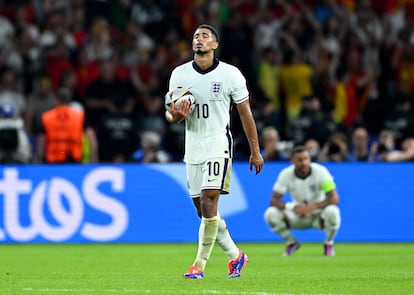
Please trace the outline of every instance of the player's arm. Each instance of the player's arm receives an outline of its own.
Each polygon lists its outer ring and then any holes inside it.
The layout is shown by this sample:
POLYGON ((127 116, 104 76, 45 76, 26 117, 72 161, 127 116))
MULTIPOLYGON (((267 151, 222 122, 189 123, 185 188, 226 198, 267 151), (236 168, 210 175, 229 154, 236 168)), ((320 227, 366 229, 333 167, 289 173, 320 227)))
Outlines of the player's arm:
POLYGON ((253 117, 248 99, 236 105, 237 110, 239 114, 242 123, 243 129, 248 141, 250 149, 250 153, 251 153, 249 161, 250 165, 250 169, 251 171, 254 165, 255 168, 256 175, 262 170, 264 163, 263 157, 260 153, 259 141, 255 122, 253 117))
POLYGON ((309 205, 312 206, 314 210, 317 209, 319 209, 327 207, 329 205, 337 205, 339 202, 339 198, 336 189, 332 189, 332 190, 326 193, 326 199, 323 200, 323 201, 312 204, 309 205))
POLYGON ((183 100, 180 104, 178 108, 175 108, 174 104, 173 106, 172 104, 170 111, 165 111, 165 116, 166 120, 170 123, 179 123, 189 115, 191 111, 191 107, 190 103, 186 100, 183 100))
POLYGON ((286 208, 286 202, 282 201, 282 198, 283 194, 279 192, 275 191, 273 191, 270 201, 270 206, 272 206, 277 208, 281 210, 287 209, 286 208))
POLYGON ((327 197, 323 200, 319 202, 305 205, 299 205, 295 207, 295 212, 300 215, 304 216, 313 211, 317 209, 322 209, 328 206, 329 205, 337 205, 339 202, 339 198, 334 181, 332 180, 328 180, 323 183, 321 189, 325 192, 326 196, 327 197))

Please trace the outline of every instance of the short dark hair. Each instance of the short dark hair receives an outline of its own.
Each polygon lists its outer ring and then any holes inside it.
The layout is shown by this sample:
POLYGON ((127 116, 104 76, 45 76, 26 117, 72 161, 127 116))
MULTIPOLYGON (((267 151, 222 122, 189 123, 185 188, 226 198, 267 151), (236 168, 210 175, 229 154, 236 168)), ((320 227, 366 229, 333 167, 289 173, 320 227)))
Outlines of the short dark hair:
POLYGON ((63 104, 67 104, 71 102, 72 98, 72 94, 70 90, 70 89, 63 87, 57 91, 56 96, 57 100, 58 100, 63 104))
POLYGON ((197 28, 197 29, 201 29, 202 28, 207 29, 211 31, 212 35, 214 35, 215 38, 217 42, 221 41, 219 39, 219 35, 217 30, 212 26, 208 24, 200 24, 197 28))
POLYGON ((301 145, 295 145, 292 150, 291 153, 291 157, 292 157, 296 154, 301 153, 305 151, 309 151, 308 150, 305 145, 299 144, 301 145))

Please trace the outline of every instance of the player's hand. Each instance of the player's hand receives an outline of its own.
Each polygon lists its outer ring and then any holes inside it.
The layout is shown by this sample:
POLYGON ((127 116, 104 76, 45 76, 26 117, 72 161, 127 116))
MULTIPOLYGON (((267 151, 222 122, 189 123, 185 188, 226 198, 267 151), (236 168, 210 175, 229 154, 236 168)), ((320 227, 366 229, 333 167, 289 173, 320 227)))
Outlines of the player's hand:
POLYGON ((185 100, 183 100, 180 104, 178 108, 173 104, 171 106, 170 111, 166 111, 166 112, 165 116, 168 122, 173 123, 179 123, 189 115, 191 111, 191 106, 189 101, 185 100))
POLYGON ((264 160, 260 153, 252 155, 251 155, 249 159, 249 163, 250 167, 249 168, 251 172, 253 169, 253 165, 255 168, 255 173, 256 175, 260 173, 263 168, 264 164, 264 160))
POLYGON ((171 109, 171 111, 170 111, 173 116, 180 116, 183 118, 187 118, 191 111, 191 105, 189 101, 187 100, 182 100, 177 109, 174 104, 172 104, 171 109))
POLYGON ((305 218, 310 216, 310 214, 313 210, 312 206, 299 204, 294 207, 294 212, 302 218, 305 218))
POLYGON ((182 100, 178 108, 173 104, 171 107, 170 113, 174 119, 174 122, 179 122, 184 119, 188 117, 188 116, 191 112, 191 105, 189 101, 187 100, 182 100))

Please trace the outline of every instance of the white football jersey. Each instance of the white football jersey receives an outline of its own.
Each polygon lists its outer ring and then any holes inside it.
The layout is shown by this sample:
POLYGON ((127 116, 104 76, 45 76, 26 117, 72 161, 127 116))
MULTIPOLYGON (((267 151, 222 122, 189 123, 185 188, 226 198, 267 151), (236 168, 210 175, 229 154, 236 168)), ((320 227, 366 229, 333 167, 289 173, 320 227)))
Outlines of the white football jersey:
POLYGON ((273 190, 282 194, 289 193, 295 203, 308 204, 319 202, 326 199, 326 193, 323 187, 330 182, 329 189, 335 188, 335 184, 333 182, 333 177, 330 173, 327 168, 317 163, 311 163, 311 174, 305 178, 301 178, 296 175, 294 165, 284 168, 280 173, 273 187, 273 190))
POLYGON ((201 163, 211 158, 218 157, 233 158, 233 141, 230 129, 230 113, 233 102, 237 104, 249 99, 249 95, 245 79, 241 72, 236 67, 221 61, 215 60, 214 64, 210 69, 203 71, 192 61, 186 63, 175 68, 171 75, 169 83, 169 91, 180 87, 189 89, 195 98, 195 105, 193 110, 186 120, 185 152, 184 161, 189 164, 196 164, 201 163))

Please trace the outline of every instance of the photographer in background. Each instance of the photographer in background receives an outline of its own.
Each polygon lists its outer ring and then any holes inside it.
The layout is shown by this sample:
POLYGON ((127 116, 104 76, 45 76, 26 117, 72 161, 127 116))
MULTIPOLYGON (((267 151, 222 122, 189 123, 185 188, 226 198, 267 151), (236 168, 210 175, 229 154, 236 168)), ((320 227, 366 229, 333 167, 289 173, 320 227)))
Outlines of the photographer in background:
POLYGON ((395 137, 394 132, 388 129, 383 129, 380 133, 377 141, 373 142, 371 146, 371 149, 369 161, 371 162, 386 161, 387 158, 389 153, 392 152, 396 151, 395 137))
POLYGON ((349 144, 346 136, 343 132, 337 131, 330 136, 328 140, 323 146, 318 158, 318 161, 323 162, 344 162, 348 161, 349 149, 349 144))
POLYGON ((22 118, 17 116, 14 106, 11 104, 5 103, 0 106, 0 164, 23 164, 30 163, 32 156, 31 147, 28 138, 28 136, 24 128, 24 122, 22 118))
POLYGON ((292 142, 285 142, 280 140, 279 133, 275 127, 271 126, 266 126, 268 127, 263 128, 261 134, 261 139, 263 148, 261 151, 263 158, 267 161, 288 161, 288 155, 293 144, 292 142))
POLYGON ((399 162, 414 161, 414 137, 409 137, 405 139, 404 139, 401 145, 401 150, 389 152, 386 157, 385 160, 388 162, 399 162))
POLYGON ((399 162, 414 161, 414 137, 407 137, 402 141, 400 150, 395 148, 395 141, 394 132, 390 130, 383 130, 380 134, 378 141, 373 143, 372 155, 371 161, 394 162, 399 162))

